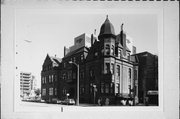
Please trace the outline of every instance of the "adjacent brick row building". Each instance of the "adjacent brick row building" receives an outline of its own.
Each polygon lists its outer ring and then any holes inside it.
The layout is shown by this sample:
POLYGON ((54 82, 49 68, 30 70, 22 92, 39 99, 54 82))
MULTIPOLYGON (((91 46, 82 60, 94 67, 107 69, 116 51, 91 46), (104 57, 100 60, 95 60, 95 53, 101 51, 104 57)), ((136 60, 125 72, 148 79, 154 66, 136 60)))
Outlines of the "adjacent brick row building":
MULTIPOLYGON (((141 54, 135 54, 135 47, 128 48, 126 35, 123 30, 123 23, 121 27, 121 30, 118 35, 115 34, 114 27, 107 17, 105 21, 102 25, 98 37, 94 34, 91 35, 83 34, 79 36, 74 39, 74 45, 68 48, 64 47, 64 57, 61 59, 47 55, 47 56, 43 64, 41 75, 42 77, 41 85, 42 93, 42 99, 51 102, 58 99, 62 100, 67 98, 67 92, 70 98, 77 99, 77 67, 74 65, 69 63, 70 61, 75 63, 79 65, 79 83, 80 103, 97 103, 97 100, 101 98, 104 101, 107 97, 110 101, 110 104, 119 104, 121 100, 131 100, 138 104, 138 99, 142 99, 140 98, 147 95, 141 93, 141 89, 145 91, 145 88, 140 88, 139 84, 144 85, 151 87, 152 86, 148 84, 157 85, 151 82, 155 81, 154 77, 144 79, 142 76, 140 68, 146 65, 146 63, 140 65, 141 61, 139 58, 141 58, 141 54), (142 80, 149 80, 147 82, 142 84, 142 80), (139 77, 142 77, 140 80, 139 77)), ((152 87, 153 91, 158 88, 152 87)), ((153 62, 152 60, 148 60, 148 62, 153 62)))

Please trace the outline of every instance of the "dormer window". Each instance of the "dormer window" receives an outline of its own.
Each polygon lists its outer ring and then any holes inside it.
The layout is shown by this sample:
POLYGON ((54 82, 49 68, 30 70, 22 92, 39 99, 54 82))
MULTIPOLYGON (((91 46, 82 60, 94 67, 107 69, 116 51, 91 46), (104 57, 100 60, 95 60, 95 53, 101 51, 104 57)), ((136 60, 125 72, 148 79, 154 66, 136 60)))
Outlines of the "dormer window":
POLYGON ((127 54, 127 58, 130 62, 130 53, 127 54))
POLYGON ((73 62, 76 62, 76 57, 74 57, 73 60, 73 62))
POLYGON ((84 55, 82 53, 81 57, 81 61, 85 60, 84 59, 84 55))
POLYGON ((122 57, 121 50, 122 49, 118 49, 118 57, 121 58, 122 57))

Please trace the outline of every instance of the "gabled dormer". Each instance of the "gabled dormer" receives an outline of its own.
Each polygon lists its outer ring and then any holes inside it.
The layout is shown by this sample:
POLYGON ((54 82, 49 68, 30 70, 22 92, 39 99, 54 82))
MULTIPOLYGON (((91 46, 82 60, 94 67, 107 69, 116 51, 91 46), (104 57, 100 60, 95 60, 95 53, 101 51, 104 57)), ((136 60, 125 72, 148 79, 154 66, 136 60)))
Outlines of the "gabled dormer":
POLYGON ((100 42, 96 40, 95 41, 93 45, 92 45, 88 53, 86 60, 87 62, 90 61, 98 59, 101 55, 101 53, 100 42))

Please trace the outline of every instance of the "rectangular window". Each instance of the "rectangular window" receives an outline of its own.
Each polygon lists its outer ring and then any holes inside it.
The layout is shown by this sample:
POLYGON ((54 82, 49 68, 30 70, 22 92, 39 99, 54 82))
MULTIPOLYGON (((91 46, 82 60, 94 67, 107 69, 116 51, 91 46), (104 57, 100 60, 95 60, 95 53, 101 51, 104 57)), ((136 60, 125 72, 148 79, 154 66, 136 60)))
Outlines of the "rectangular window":
POLYGON ((111 50, 111 54, 114 55, 114 45, 112 45, 111 50))
POLYGON ((53 88, 49 88, 49 95, 53 95, 53 88))
POLYGON ((72 79, 72 71, 69 71, 69 79, 72 79))
POLYGON ((111 74, 114 74, 114 65, 115 64, 111 63, 111 74))
POLYGON ((42 91, 42 95, 45 96, 46 94, 46 89, 43 89, 42 91))
POLYGON ((54 75, 54 81, 57 81, 57 75, 54 75))
POLYGON ((55 76, 51 75, 52 83, 54 79, 53 77, 55 76))
POLYGON ((104 93, 104 83, 101 83, 101 93, 104 93))
POLYGON ((109 93, 109 84, 105 84, 105 93, 109 93))
POLYGON ((44 78, 44 82, 46 85, 46 75, 44 78))
POLYGON ((105 74, 111 73, 110 72, 110 63, 105 63, 105 74))
POLYGON ((121 49, 118 49, 118 56, 120 59, 122 55, 121 54, 121 49))
POLYGON ((51 83, 51 76, 49 74, 49 83, 51 83))
POLYGON ((55 88, 55 95, 57 95, 57 88, 55 88))
POLYGON ((120 76, 120 67, 121 66, 117 65, 117 76, 120 76))
POLYGON ((63 94, 66 95, 66 90, 67 89, 63 88, 63 94))
POLYGON ((120 84, 116 84, 116 93, 120 93, 120 84))
POLYGON ((76 79, 76 74, 77 73, 73 72, 73 79, 76 79))
POLYGON ((63 73, 63 79, 66 80, 66 73, 63 73))
POLYGON ((137 80, 137 70, 134 70, 134 80, 137 80))
POLYGON ((84 59, 84 55, 82 54, 81 54, 81 61, 82 63, 84 59))
POLYGON ((131 79, 131 68, 129 68, 129 79, 131 79))
POLYGON ((84 94, 85 90, 84 91, 84 86, 81 86, 80 89, 80 94, 84 94))
POLYGON ((110 88, 110 93, 112 94, 114 90, 114 84, 112 82, 110 88))
POLYGON ((42 77, 42 84, 44 84, 44 77, 42 77))

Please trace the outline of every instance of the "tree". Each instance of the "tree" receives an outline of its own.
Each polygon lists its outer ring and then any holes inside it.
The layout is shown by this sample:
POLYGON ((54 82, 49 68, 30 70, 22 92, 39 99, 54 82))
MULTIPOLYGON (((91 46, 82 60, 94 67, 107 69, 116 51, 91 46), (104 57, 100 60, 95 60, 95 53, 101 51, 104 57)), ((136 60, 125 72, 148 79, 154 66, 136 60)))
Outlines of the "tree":
POLYGON ((38 88, 39 89, 35 89, 35 93, 38 97, 41 93, 41 90, 38 88))

